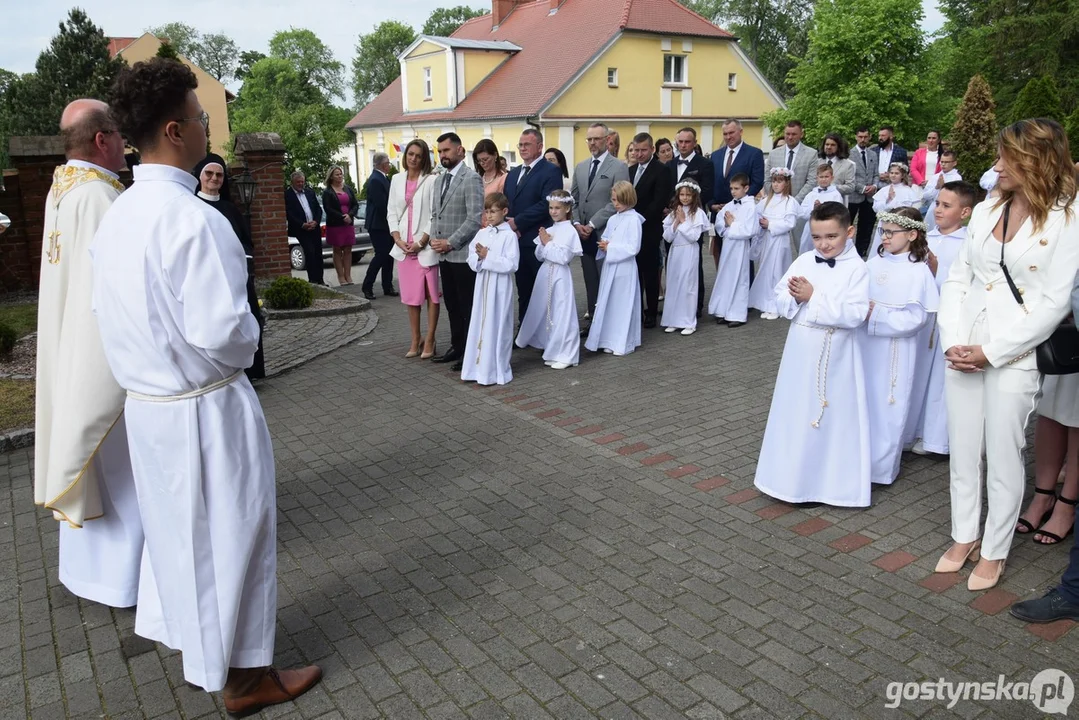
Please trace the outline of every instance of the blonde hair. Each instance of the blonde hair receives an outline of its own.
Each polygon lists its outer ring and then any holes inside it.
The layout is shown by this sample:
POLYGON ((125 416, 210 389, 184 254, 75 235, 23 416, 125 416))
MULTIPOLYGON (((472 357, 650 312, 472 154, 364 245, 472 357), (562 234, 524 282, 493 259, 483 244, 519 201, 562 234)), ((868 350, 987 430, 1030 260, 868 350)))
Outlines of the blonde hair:
POLYGON ((792 180, 791 175, 782 173, 773 173, 771 179, 769 186, 765 207, 770 203, 775 194, 771 182, 773 182, 778 178, 784 182, 785 186, 785 192, 782 193, 783 197, 791 197, 792 193, 792 180))
POLYGON ((343 167, 336 165, 334 165, 329 168, 324 181, 324 185, 327 187, 331 186, 331 178, 335 170, 342 170, 342 184, 344 184, 344 176, 343 167))
POLYGON ((628 208, 636 207, 638 199, 635 189, 631 183, 627 181, 619 181, 612 186, 612 191, 618 202, 628 208))
MULTIPOLYGON (((1067 135, 1059 123, 1051 119, 1039 118, 1019 121, 1003 129, 998 136, 998 152, 1029 204, 1033 231, 1040 231, 1053 208, 1064 208, 1071 217, 1071 205, 1077 197, 1076 170, 1072 162, 1067 135)), ((1000 189, 1000 194, 994 206, 999 207, 1011 201, 1017 191, 1000 189)))

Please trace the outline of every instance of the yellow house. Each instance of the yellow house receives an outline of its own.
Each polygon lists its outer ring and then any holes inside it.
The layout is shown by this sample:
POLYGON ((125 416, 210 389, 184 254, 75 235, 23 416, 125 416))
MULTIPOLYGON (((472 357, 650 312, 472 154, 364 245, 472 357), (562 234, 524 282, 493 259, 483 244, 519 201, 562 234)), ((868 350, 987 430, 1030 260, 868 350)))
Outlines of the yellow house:
MULTIPOLYGON (((198 80, 197 97, 210 118, 209 132, 211 145, 214 152, 226 157, 231 147, 229 140, 228 103, 235 99, 234 95, 227 90, 222 83, 180 54, 180 60, 194 72, 198 80)), ((109 39, 109 49, 111 57, 122 56, 131 65, 155 57, 163 41, 148 32, 137 38, 123 37, 114 37, 109 39)))
POLYGON ((743 121, 745 142, 769 150, 772 141, 759 116, 784 105, 782 100, 740 48, 735 37, 673 0, 494 0, 492 13, 468 21, 450 37, 421 36, 399 55, 401 75, 347 124, 356 136, 356 157, 361 177, 370 173, 373 152, 386 151, 394 159, 398 149, 417 136, 432 145, 441 133, 454 130, 470 149, 482 138, 491 138, 510 164, 517 163, 517 140, 524 127, 539 127, 547 146, 561 149, 571 167, 589 154, 584 138, 589 123, 601 121, 621 134, 623 150, 631 136, 641 131, 673 140, 679 128, 693 126, 706 153, 722 144, 720 125, 728 117, 743 121))

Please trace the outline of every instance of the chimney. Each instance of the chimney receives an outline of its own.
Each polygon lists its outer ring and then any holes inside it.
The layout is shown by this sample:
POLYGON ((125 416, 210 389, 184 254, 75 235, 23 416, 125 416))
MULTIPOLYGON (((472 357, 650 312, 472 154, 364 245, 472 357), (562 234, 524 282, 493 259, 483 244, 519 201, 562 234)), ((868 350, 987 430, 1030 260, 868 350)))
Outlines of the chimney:
POLYGON ((516 0, 492 0, 492 27, 496 27, 500 25, 513 9, 515 4, 516 0))

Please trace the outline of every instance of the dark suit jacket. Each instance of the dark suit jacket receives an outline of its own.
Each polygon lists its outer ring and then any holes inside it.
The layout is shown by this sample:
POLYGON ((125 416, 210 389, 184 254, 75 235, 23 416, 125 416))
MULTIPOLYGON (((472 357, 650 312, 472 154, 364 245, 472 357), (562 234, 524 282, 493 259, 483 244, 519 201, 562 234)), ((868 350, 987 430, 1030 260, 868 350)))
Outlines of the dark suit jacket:
MULTIPOLYGON (((341 206, 337 193, 330 186, 323 190, 322 197, 323 205, 326 215, 326 225, 335 227, 353 223, 344 223, 345 210, 341 206)), ((343 188, 349 199, 347 213, 354 221, 358 206, 358 202, 352 189, 345 184, 343 188)), ((385 217, 385 209, 382 216, 385 217)))
MULTIPOLYGON (((710 160, 697 153, 693 157, 683 174, 681 179, 693 179, 701 188, 701 203, 703 207, 708 207, 711 203, 714 195, 713 188, 715 179, 713 166, 710 160)), ((678 160, 680 159, 678 155, 668 163, 672 185, 672 195, 669 200, 674 198, 674 186, 678 181, 678 160)))
POLYGON ((553 223, 549 214, 546 198, 552 191, 563 189, 563 176, 559 167, 541 157, 522 183, 518 183, 522 166, 516 167, 510 171, 505 182, 504 191, 509 200, 509 216, 514 219, 520 238, 521 244, 529 243, 538 236, 539 227, 550 227, 553 223))
MULTIPOLYGON (((893 142, 893 150, 891 160, 892 164, 897 162, 909 165, 908 154, 906 150, 893 142)), ((871 148, 877 150, 879 157, 880 148, 879 144, 875 144, 871 148)))
POLYGON ((285 190, 286 217, 289 236, 299 239, 312 237, 321 238, 321 232, 318 226, 322 218, 322 209, 313 190, 305 186, 304 190, 316 227, 309 231, 303 229, 303 225, 307 220, 302 206, 294 190, 290 187, 285 190))
POLYGON ((380 171, 374 170, 366 183, 366 195, 365 228, 368 232, 379 231, 389 232, 387 217, 390 186, 390 179, 380 171))
POLYGON ((714 150, 711 157, 714 168, 714 184, 712 204, 726 204, 733 199, 729 188, 730 178, 739 173, 745 173, 750 179, 749 197, 755 197, 764 186, 764 155, 760 149, 744 143, 733 162, 729 173, 725 177, 723 173, 725 169, 727 146, 714 150))
MULTIPOLYGON (((654 156, 643 175, 637 183, 636 188, 638 201, 635 210, 645 218, 642 228, 642 245, 658 248, 662 239, 663 229, 664 211, 668 206, 673 193, 672 173, 654 156)), ((630 181, 633 182, 640 169, 640 165, 635 165, 629 168, 630 181)))

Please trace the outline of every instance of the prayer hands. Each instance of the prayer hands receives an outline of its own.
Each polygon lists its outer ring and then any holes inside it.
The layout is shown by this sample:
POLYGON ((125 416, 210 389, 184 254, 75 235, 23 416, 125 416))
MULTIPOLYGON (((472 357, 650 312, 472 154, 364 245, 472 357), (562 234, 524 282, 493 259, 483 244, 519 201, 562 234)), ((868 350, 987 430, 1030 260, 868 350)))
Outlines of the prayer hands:
POLYGON ((724 215, 724 220, 727 227, 731 226, 734 220, 734 215, 730 211, 726 211, 724 215))
POLYGON ((937 189, 941 189, 945 183, 944 175, 942 172, 938 177, 938 179, 936 185, 937 189))
POLYGON ((813 293, 813 287, 805 277, 800 276, 790 277, 788 284, 788 290, 791 296, 801 303, 808 302, 813 293))
POLYGON ((870 318, 875 307, 875 302, 871 300, 869 303, 869 309, 865 319, 867 323, 870 318))
POLYGON ((538 232, 538 236, 541 242, 541 244, 545 246, 552 239, 546 228, 541 227, 538 232))
POLYGON ((894 201, 895 196, 895 189, 894 185, 890 185, 888 194, 887 198, 888 202, 894 201))
POLYGON ((488 252, 488 248, 480 243, 477 243, 476 248, 476 254, 481 260, 486 259, 488 252))
POLYGON ((948 349, 945 354, 945 359, 949 362, 948 368, 965 373, 982 372, 988 361, 980 345, 957 345, 948 349))
POLYGON ((821 202, 820 200, 816 200, 814 203, 814 208, 820 206, 821 202))
POLYGON ((675 214, 675 220, 676 224, 680 224, 686 220, 686 217, 684 209, 680 204, 676 209, 675 214))
POLYGON ((608 247, 609 243, 609 241, 605 240, 600 240, 597 245, 600 250, 606 251, 608 247))

